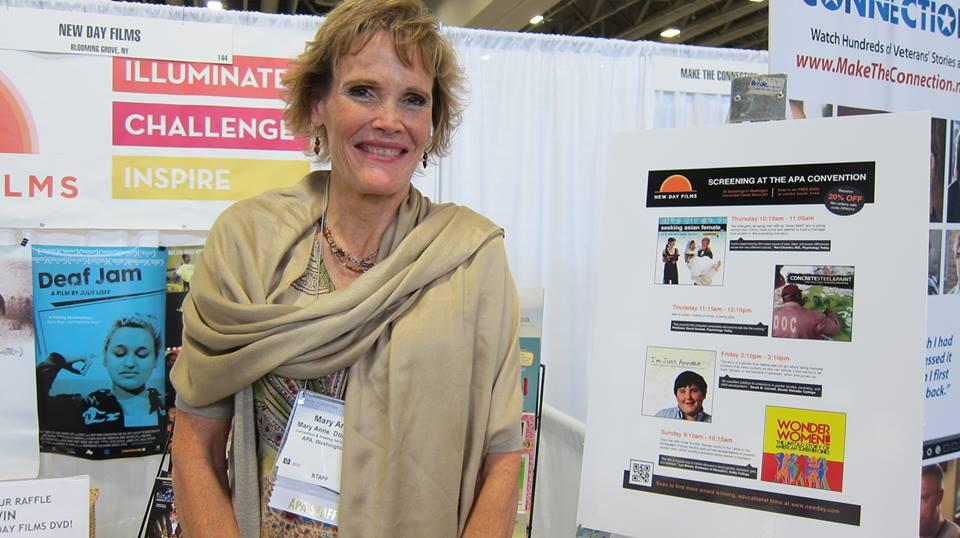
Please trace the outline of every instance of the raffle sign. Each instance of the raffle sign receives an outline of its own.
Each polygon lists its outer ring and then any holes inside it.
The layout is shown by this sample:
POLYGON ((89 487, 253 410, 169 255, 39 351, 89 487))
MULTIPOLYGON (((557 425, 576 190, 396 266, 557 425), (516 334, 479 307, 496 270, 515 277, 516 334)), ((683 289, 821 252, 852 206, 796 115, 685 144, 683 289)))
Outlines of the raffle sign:
POLYGON ((0 535, 19 538, 84 538, 91 535, 89 496, 89 485, 90 481, 88 476, 40 480, 0 481, 0 535))
MULTIPOLYGON (((925 352, 918 357, 924 365, 925 395, 923 462, 943 462, 960 456, 960 422, 957 418, 960 395, 951 380, 952 363, 960 344, 960 318, 956 314, 960 299, 957 290, 960 212, 960 58, 960 2, 953 0, 930 2, 902 0, 877 1, 825 0, 790 0, 771 4, 770 59, 772 71, 789 73, 791 98, 804 100, 808 108, 812 101, 885 111, 931 110, 936 117, 930 124, 929 173, 930 203, 928 232, 911 240, 928 242, 928 332, 925 352)), ((902 179, 919 187, 927 183, 926 167, 921 173, 910 173, 902 179)), ((827 105, 839 115, 859 112, 842 106, 827 105)))
POLYGON ((166 261, 163 251, 154 248, 72 247, 33 246, 33 267, 36 329, 38 397, 40 405, 40 445, 42 451, 62 453, 92 459, 140 456, 162 452, 166 431, 166 413, 163 323, 165 292, 164 277, 166 261))
POLYGON ((926 168, 928 115, 919 113, 629 133, 614 144, 600 251, 623 253, 620 262, 607 267, 598 288, 579 514, 582 526, 629 536, 691 535, 701 533, 706 520, 716 536, 838 537, 909 536, 916 531, 919 456, 922 370, 915 357, 923 352, 925 333, 923 284, 914 277, 924 269, 924 244, 914 239, 925 234, 926 189, 904 187, 903 178, 926 168))

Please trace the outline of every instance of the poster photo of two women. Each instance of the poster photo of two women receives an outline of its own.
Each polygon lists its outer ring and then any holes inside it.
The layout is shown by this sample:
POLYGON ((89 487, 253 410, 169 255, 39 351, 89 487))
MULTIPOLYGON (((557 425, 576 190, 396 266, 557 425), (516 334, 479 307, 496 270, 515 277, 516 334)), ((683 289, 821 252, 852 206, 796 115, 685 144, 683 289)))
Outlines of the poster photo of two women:
POLYGON ((659 219, 655 277, 655 284, 672 285, 720 286, 723 282, 724 258, 726 250, 726 217, 671 217, 659 219))

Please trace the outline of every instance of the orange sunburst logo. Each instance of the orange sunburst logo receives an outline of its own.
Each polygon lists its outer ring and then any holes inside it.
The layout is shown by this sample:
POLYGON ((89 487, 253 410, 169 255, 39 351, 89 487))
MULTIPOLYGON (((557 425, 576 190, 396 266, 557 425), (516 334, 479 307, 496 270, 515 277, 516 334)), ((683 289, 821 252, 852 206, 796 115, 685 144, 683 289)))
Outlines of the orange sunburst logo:
POLYGON ((22 98, 12 83, 0 72, 0 153, 37 153, 37 139, 35 126, 28 109, 22 98))
POLYGON ((684 175, 675 174, 666 178, 661 184, 658 192, 663 193, 686 193, 693 192, 692 184, 684 175))

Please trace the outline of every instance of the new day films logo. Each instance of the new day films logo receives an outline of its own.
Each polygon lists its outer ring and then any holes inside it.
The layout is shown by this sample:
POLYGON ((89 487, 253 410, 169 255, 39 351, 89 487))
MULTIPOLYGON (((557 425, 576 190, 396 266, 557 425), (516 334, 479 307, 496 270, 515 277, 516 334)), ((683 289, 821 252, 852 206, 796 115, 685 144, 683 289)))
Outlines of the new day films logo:
POLYGON ((28 154, 37 152, 37 134, 34 122, 24 100, 11 81, 0 71, 0 153, 9 153, 28 154))
POLYGON ((915 30, 941 34, 946 37, 960 37, 958 30, 957 8, 946 0, 937 1, 933 0, 802 0, 809 7, 819 7, 829 11, 881 21, 896 26, 902 26, 915 30))

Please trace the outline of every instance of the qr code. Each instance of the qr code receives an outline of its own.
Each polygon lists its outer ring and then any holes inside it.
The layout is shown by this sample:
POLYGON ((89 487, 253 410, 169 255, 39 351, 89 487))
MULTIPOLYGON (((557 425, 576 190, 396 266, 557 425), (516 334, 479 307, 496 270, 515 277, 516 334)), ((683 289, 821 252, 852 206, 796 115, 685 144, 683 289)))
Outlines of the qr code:
POLYGON ((653 463, 649 462, 630 459, 630 472, 629 483, 633 485, 645 486, 647 487, 652 486, 653 463))

